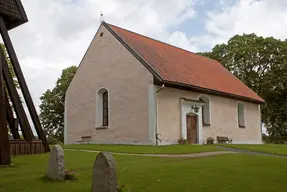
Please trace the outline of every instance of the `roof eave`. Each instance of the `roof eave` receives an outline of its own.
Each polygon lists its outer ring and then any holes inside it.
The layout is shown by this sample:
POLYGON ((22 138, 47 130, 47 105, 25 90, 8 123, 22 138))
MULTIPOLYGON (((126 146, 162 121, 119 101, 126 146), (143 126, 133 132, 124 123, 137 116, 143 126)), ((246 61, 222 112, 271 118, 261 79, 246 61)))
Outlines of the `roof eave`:
POLYGON ((23 6, 23 5, 20 0, 16 0, 16 2, 17 4, 22 17, 22 23, 24 23, 28 22, 28 18, 23 6))
POLYGON ((184 90, 188 90, 197 92, 209 94, 219 96, 225 97, 242 101, 244 101, 259 104, 263 104, 266 102, 262 99, 263 100, 259 100, 251 98, 238 95, 228 93, 220 91, 209 89, 204 88, 192 85, 176 82, 164 80, 163 83, 166 85, 164 86, 175 88, 184 90))
POLYGON ((21 19, 18 20, 8 25, 7 26, 7 30, 10 30, 15 28, 27 22, 28 22, 28 18, 25 11, 23 6, 20 0, 15 0, 16 3, 18 7, 18 9, 21 15, 21 19))

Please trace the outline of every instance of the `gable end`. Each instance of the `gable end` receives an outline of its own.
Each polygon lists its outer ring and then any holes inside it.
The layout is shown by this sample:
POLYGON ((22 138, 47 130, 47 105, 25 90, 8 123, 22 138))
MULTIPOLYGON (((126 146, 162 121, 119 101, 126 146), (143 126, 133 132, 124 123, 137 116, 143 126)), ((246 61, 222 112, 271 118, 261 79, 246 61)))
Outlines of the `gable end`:
POLYGON ((152 68, 150 64, 149 64, 134 50, 121 38, 109 27, 107 23, 103 22, 102 21, 102 25, 105 26, 108 31, 123 45, 131 54, 147 68, 153 75, 155 79, 155 81, 160 82, 164 81, 163 80, 163 79, 156 70, 152 68))

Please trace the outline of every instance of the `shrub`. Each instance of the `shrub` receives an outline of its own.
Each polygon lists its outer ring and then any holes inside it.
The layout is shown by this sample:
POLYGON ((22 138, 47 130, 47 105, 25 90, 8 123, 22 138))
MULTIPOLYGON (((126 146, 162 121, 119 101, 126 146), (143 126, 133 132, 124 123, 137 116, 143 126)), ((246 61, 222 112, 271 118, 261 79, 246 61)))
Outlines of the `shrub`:
POLYGON ((65 172, 65 180, 78 180, 78 175, 75 170, 71 169, 72 170, 66 169, 65 172))
POLYGON ((181 138, 179 139, 178 140, 178 144, 186 144, 187 142, 187 140, 182 138, 181 138))
POLYGON ((265 138, 262 139, 267 143, 282 144, 286 143, 287 141, 287 136, 268 136, 265 138))
POLYGON ((51 135, 47 137, 47 141, 49 145, 61 144, 60 143, 60 142, 57 137, 53 136, 52 137, 51 135))
POLYGON ((210 137, 209 136, 206 140, 206 143, 209 144, 213 144, 214 142, 214 138, 210 137))
POLYGON ((262 133, 262 139, 264 143, 267 143, 268 141, 268 136, 266 134, 262 133))
POLYGON ((117 188, 117 192, 124 192, 124 185, 118 185, 117 188))

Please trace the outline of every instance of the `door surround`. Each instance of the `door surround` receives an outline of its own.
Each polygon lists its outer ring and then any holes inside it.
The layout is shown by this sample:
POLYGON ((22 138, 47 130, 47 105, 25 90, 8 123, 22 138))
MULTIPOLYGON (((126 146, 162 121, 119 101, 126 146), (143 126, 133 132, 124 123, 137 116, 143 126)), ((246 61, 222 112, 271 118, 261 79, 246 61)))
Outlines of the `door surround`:
POLYGON ((180 137, 184 138, 182 139, 187 139, 187 130, 186 115, 196 115, 197 117, 197 143, 199 144, 203 144, 203 137, 202 118, 202 107, 204 104, 205 103, 199 100, 193 100, 184 98, 180 98, 180 112, 181 126, 180 137), (198 110, 199 111, 196 111, 192 108, 197 106, 198 110))

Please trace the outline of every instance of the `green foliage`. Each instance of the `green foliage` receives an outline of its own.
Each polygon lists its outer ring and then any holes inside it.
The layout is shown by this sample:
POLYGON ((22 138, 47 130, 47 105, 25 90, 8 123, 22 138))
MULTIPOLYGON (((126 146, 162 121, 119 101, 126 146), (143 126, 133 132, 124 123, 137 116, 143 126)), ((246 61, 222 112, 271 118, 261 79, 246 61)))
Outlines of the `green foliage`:
POLYGON ((79 174, 73 169, 66 169, 65 171, 65 175, 64 179, 67 180, 78 180, 78 178, 79 174))
POLYGON ((179 140, 178 138, 178 144, 182 144, 180 145, 184 144, 187 144, 187 139, 180 138, 179 140))
POLYGON ((287 143, 287 136, 267 136, 266 139, 266 143, 267 143, 282 144, 287 143))
MULTIPOLYGON (((17 89, 19 88, 19 84, 14 71, 12 63, 10 59, 6 48, 4 44, 2 43, 0 43, 0 46, 2 50, 2 54, 3 53, 5 58, 8 65, 9 70, 14 82, 14 84, 17 89)), ((11 101, 10 97, 9 96, 8 91, 6 87, 6 84, 5 86, 5 90, 8 96, 8 100, 11 101)), ((12 104, 10 104, 12 108, 13 110, 13 108, 12 104)))
POLYGON ((249 87, 265 100, 267 103, 261 106, 262 113, 262 119, 270 135, 287 135, 287 58, 287 42, 276 39, 272 37, 265 38, 256 36, 255 34, 244 34, 242 35, 235 35, 225 44, 216 45, 211 52, 201 53, 200 54, 218 61, 249 87))
POLYGON ((268 136, 264 133, 262 133, 262 141, 265 143, 267 143, 267 140, 268 136))
POLYGON ((124 185, 118 185, 117 188, 117 192, 124 192, 124 185))
POLYGON ((209 137, 206 139, 206 143, 209 144, 213 144, 215 139, 213 137, 209 137))
POLYGON ((53 135, 49 135, 47 138, 47 141, 49 145, 54 145, 59 143, 60 142, 58 138, 53 135))
POLYGON ((5 58, 8 65, 9 70, 12 77, 15 85, 17 89, 18 87, 19 89, 19 84, 16 78, 16 77, 13 67, 12 63, 10 59, 6 48, 4 44, 2 43, 0 43, 1 48, 5 58))
POLYGON ((57 81, 55 86, 52 90, 48 89, 40 98, 41 102, 40 107, 40 119, 42 123, 44 129, 47 135, 57 139, 57 140, 62 141, 64 140, 63 132, 64 126, 64 107, 65 93, 76 72, 77 68, 76 66, 72 66, 63 70, 61 76, 57 81))
POLYGON ((23 134, 20 134, 20 139, 24 140, 24 138, 23 134))

